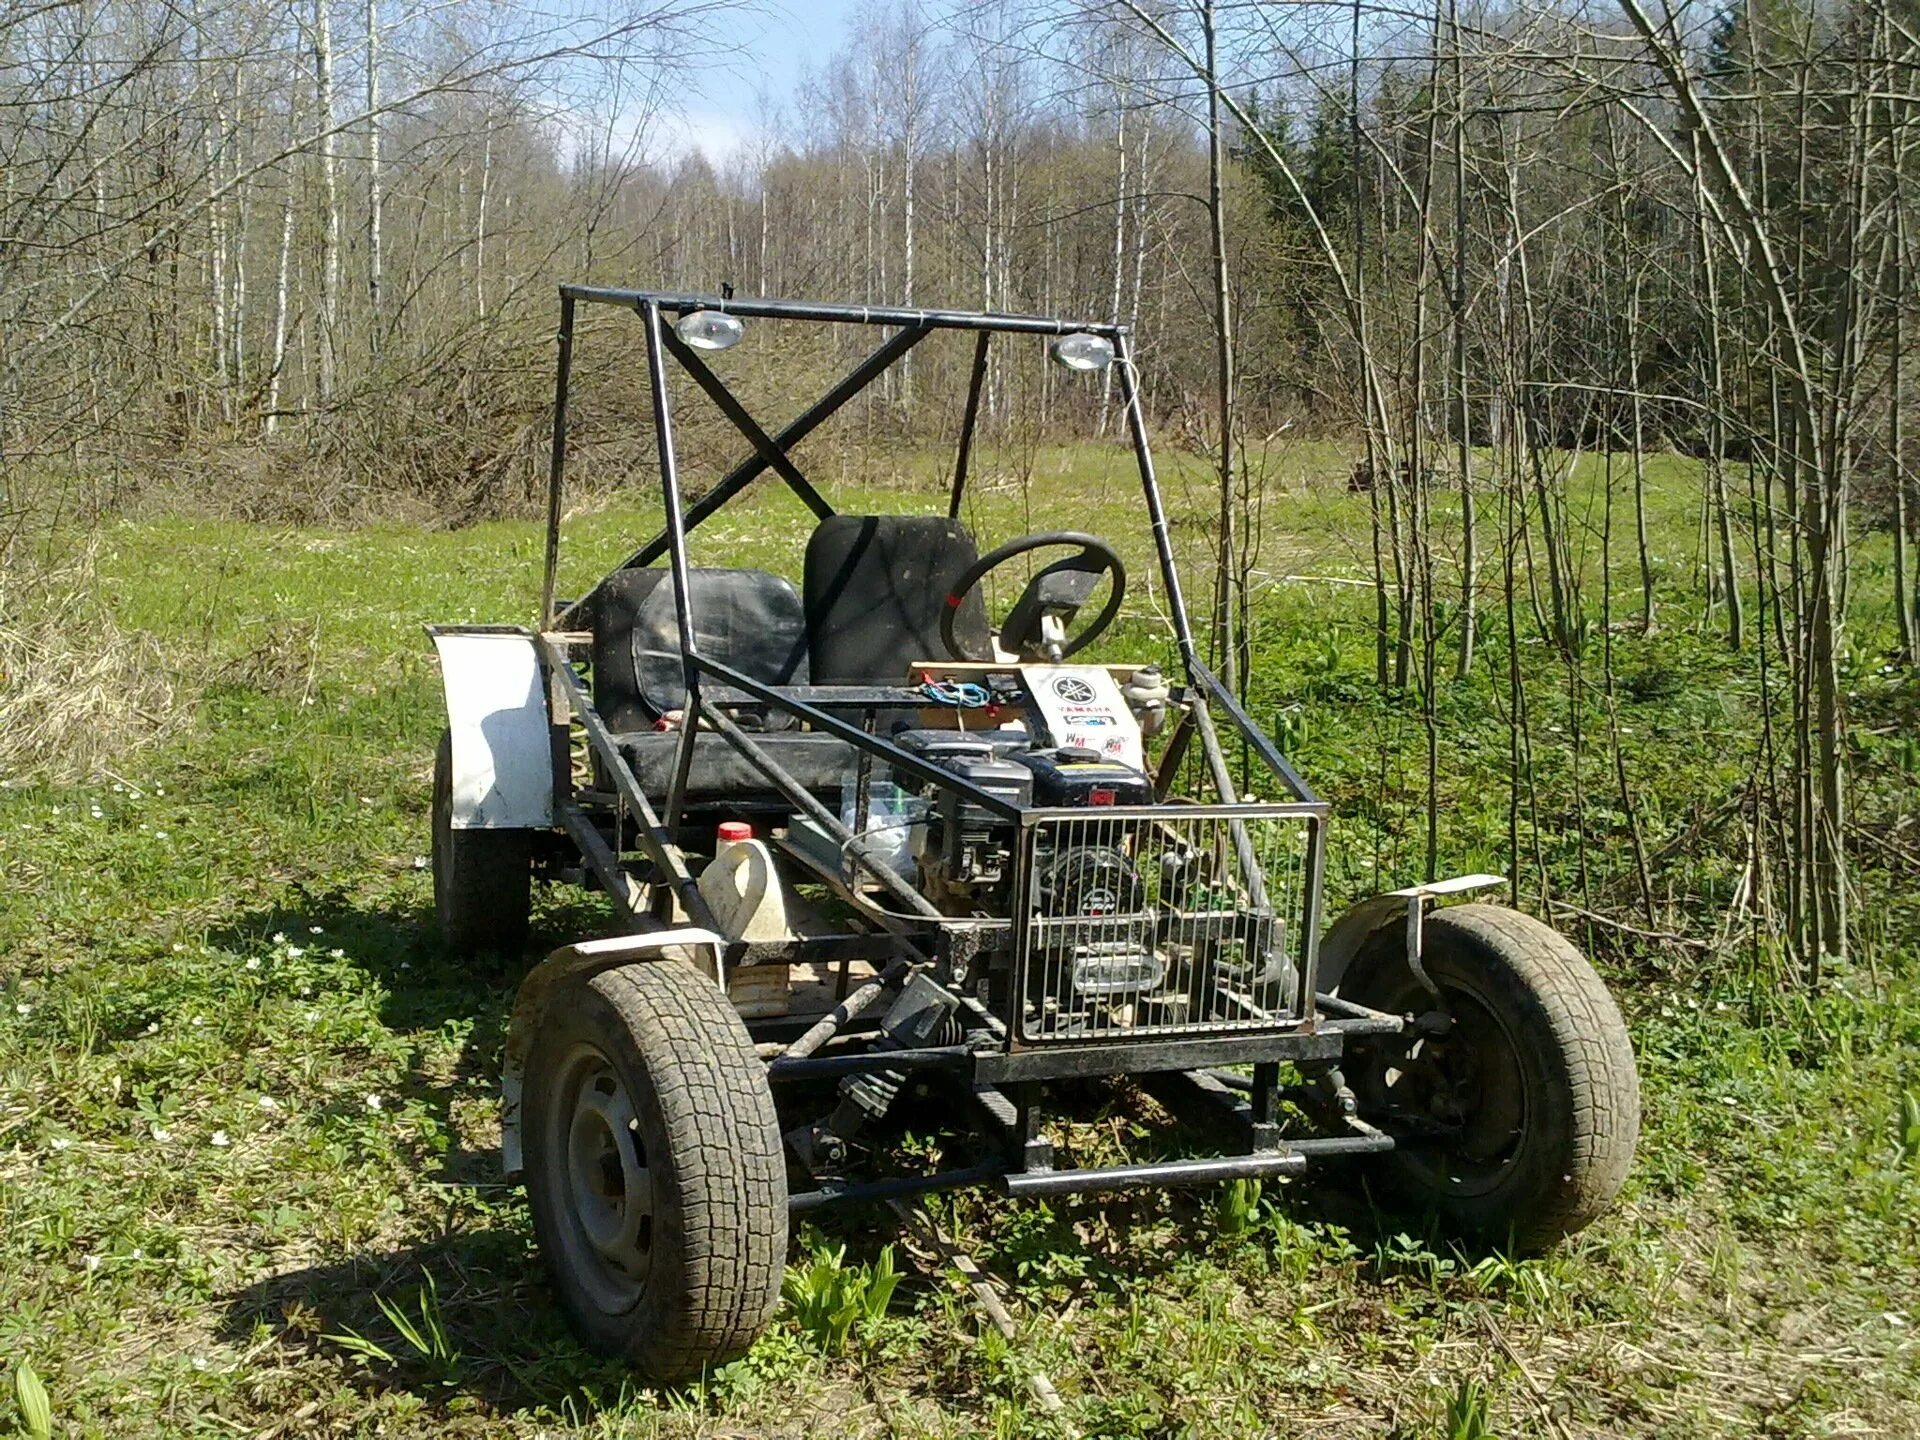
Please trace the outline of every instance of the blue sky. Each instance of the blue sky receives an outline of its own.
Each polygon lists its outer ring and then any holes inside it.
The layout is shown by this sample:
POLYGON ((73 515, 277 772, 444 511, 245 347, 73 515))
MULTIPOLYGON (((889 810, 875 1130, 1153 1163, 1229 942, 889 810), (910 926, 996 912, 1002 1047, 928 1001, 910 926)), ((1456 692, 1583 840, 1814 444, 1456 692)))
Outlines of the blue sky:
POLYGON ((825 62, 842 43, 860 0, 774 0, 723 24, 741 51, 729 65, 695 72, 689 96, 665 125, 667 147, 675 151, 701 150, 712 164, 721 165, 751 140, 755 129, 760 90, 777 106, 791 99, 802 76, 825 62))

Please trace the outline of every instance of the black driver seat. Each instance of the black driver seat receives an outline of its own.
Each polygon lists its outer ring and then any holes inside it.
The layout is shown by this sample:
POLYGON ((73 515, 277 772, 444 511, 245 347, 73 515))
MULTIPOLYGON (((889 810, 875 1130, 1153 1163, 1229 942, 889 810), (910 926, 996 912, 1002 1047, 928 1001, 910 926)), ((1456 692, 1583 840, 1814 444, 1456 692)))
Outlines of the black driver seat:
MULTIPOLYGON (((803 599, 811 677, 814 684, 902 684, 914 661, 946 658, 940 635, 942 613, 953 585, 979 557, 974 540, 963 524, 943 517, 839 515, 821 521, 809 541, 804 562, 803 599)), ((985 606, 977 589, 964 600, 955 623, 956 640, 972 654, 991 654, 985 606)))

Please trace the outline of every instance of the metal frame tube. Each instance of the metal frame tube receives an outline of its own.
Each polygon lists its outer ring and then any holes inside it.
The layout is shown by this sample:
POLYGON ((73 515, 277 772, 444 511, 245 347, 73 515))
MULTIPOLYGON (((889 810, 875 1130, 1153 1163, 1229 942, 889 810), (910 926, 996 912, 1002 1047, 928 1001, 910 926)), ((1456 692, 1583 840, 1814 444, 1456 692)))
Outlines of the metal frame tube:
POLYGON ((932 763, 819 708, 782 695, 778 687, 769 686, 708 657, 699 657, 697 668, 760 701, 806 721, 812 727, 835 736, 886 761, 896 769, 929 783, 951 790, 1000 819, 1018 823, 1024 813, 1004 799, 963 781, 956 773, 932 763))
POLYGON ((1128 334, 1123 327, 1114 333, 1115 349, 1114 365, 1118 367, 1124 408, 1146 499, 1155 547, 1161 569, 1166 601, 1182 658, 1190 670, 1197 657, 1173 551, 1170 526, 1160 493, 1148 440, 1142 402, 1139 394, 1128 334))
POLYGON ((767 1064, 769 1081, 842 1076, 896 1070, 965 1068, 975 1053, 965 1045, 896 1050, 872 1049, 864 1052, 817 1056, 785 1056, 774 1058, 767 1064))
POLYGON ((1009 1195, 1021 1197, 1208 1184, 1243 1178, 1261 1178, 1298 1174, 1306 1168, 1306 1156, 1291 1149, 1274 1152, 1199 1160, 1178 1161, 1094 1169, 1007 1173, 1001 1183, 1009 1195))
POLYGON ((695 714, 756 768, 797 807, 855 855, 892 896, 920 915, 937 922, 943 918, 942 913, 873 854, 865 841, 848 830, 827 807, 784 771, 763 748, 749 738, 731 718, 709 704, 688 716, 688 731, 693 732, 695 714))
POLYGON ((958 444, 955 472, 952 483, 948 519, 958 519, 969 468, 979 406, 987 373, 991 331, 982 331, 976 343, 967 399, 958 444))
POLYGON ((995 331, 1051 336, 1087 332, 1111 338, 1125 333, 1125 326, 1096 321, 1068 321, 1042 316, 839 304, 757 298, 748 299, 567 284, 561 293, 585 302, 609 304, 637 310, 648 305, 679 314, 708 309, 746 318, 793 319, 871 325, 995 331))
POLYGON ((787 1047, 784 1058, 801 1059, 810 1056, 835 1035, 847 1024, 865 1012, 891 987, 898 984, 913 967, 915 962, 900 958, 888 965, 879 975, 856 990, 787 1047))
POLYGON ((542 628, 552 628, 554 621, 563 479, 565 467, 572 344, 575 302, 563 289, 559 330, 554 413, 550 457, 547 525, 540 623, 542 628))
POLYGON ((1206 665, 1196 659, 1193 666, 1195 683, 1218 701, 1236 727, 1248 740, 1262 760, 1300 799, 1316 800, 1318 796, 1285 758, 1267 735, 1248 716, 1238 700, 1206 665))
POLYGON ((697 727, 692 719, 700 710, 698 656, 689 583, 689 567, 664 359, 660 307, 650 302, 641 307, 647 347, 651 398, 653 406, 666 525, 686 699, 684 710, 686 715, 665 807, 668 827, 678 827, 682 814, 686 784, 690 772, 697 727))
POLYGON ((639 838, 650 859, 667 878, 687 915, 698 925, 713 929, 713 918, 679 850, 664 827, 591 700, 584 683, 552 636, 543 633, 538 639, 550 673, 561 683, 574 714, 580 719, 590 750, 601 759, 618 793, 639 820, 639 838))
POLYGON ((831 1204, 868 1202, 896 1199, 936 1191, 957 1189, 995 1182, 1005 1174, 1004 1167, 996 1162, 932 1175, 900 1177, 888 1180, 855 1184, 832 1181, 823 1182, 818 1189, 796 1193, 789 1197, 789 1213, 804 1213, 831 1204))

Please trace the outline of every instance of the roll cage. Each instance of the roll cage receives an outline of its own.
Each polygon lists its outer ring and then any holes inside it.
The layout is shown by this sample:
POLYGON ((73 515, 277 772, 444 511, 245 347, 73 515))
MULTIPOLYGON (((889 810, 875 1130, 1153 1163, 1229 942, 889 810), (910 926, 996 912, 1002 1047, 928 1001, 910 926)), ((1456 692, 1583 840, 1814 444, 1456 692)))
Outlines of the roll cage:
MULTIPOLYGON (((905 685, 767 685, 699 652, 689 577, 687 535, 771 470, 819 520, 837 513, 792 459, 791 450, 938 330, 977 335, 946 513, 957 520, 964 500, 992 338, 997 334, 1053 337, 1086 332, 1109 340, 1179 658, 1187 678, 1185 709, 1160 768, 1167 777, 1197 736, 1211 782, 1223 804, 1239 803, 1240 793, 1210 711, 1216 705, 1247 752, 1284 790, 1288 800, 1265 810, 1309 820, 1302 1018, 1310 1021, 1328 809, 1199 655, 1186 609, 1166 508, 1155 472, 1127 325, 1018 314, 864 306, 572 285, 562 285, 541 608, 543 649, 577 714, 592 712, 587 690, 570 664, 563 637, 585 601, 556 598, 575 322, 581 304, 632 310, 642 322, 664 513, 663 529, 609 573, 668 560, 673 580, 688 717, 662 817, 633 782, 619 788, 644 822, 643 843, 686 900, 698 901, 690 878, 662 843, 680 824, 696 731, 709 725, 798 807, 859 853, 859 842, 720 708, 746 703, 767 705, 860 750, 862 798, 874 759, 958 796, 1013 824, 1032 824, 1041 812, 1023 811, 847 719, 845 714, 921 704, 921 693, 905 685), (664 319, 705 309, 749 319, 789 319, 865 326, 893 333, 808 408, 771 435, 664 319), (667 380, 670 356, 753 448, 720 479, 688 504, 681 484, 667 380)), ((883 865, 868 866, 893 897, 934 919, 948 920, 883 865)), ((600 750, 617 778, 626 767, 602 727, 600 750)))

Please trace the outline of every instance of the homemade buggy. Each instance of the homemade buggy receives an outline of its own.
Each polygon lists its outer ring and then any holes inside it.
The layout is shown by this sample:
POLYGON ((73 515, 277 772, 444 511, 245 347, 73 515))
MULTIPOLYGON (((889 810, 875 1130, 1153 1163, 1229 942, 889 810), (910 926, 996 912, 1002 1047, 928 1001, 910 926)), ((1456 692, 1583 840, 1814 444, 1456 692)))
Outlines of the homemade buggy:
POLYGON ((1323 1156, 1361 1156, 1381 1186, 1463 1230, 1531 1249, 1583 1227, 1610 1203, 1631 1160, 1639 1116, 1633 1058, 1619 1012, 1585 959, 1552 929, 1497 905, 1442 903, 1500 881, 1488 875, 1416 886, 1370 898, 1322 928, 1327 809, 1201 660, 1190 629, 1125 328, 1033 317, 705 297, 564 286, 540 628, 434 626, 451 720, 434 770, 433 871, 440 925, 454 950, 521 948, 534 873, 604 890, 622 933, 561 948, 523 979, 506 1043, 504 1159, 527 1184, 537 1235, 568 1313, 589 1341, 671 1380, 744 1351, 777 1303, 792 1213, 970 1184, 1038 1197, 1290 1175, 1323 1156), (981 555, 960 519, 983 384, 995 336, 1042 341, 1069 370, 1112 366, 1131 437, 1169 634, 1168 665, 1074 661, 1119 615, 1128 584, 1120 553, 1092 533, 1034 533, 981 555), (664 505, 664 528, 579 600, 555 598, 574 318, 583 303, 634 311, 644 343, 664 505), (948 504, 934 516, 837 515, 792 457, 801 440, 930 336, 958 330, 975 338, 948 504), (769 435, 704 361, 761 319, 871 326, 881 343, 814 406, 769 435), (1046 1123, 1050 1086, 1114 1074, 1133 1077, 1178 1115, 1215 1127, 1213 1154, 1081 1169, 1056 1156, 1046 1123), (759 569, 694 567, 687 534, 769 470, 814 514, 799 585, 759 569), (690 503, 682 493, 667 384, 671 360, 749 442, 748 457, 690 503), (879 1165, 906 1114, 946 1128, 935 1163, 879 1165), (980 582, 1034 551, 1042 558, 998 627, 989 624, 980 582))

